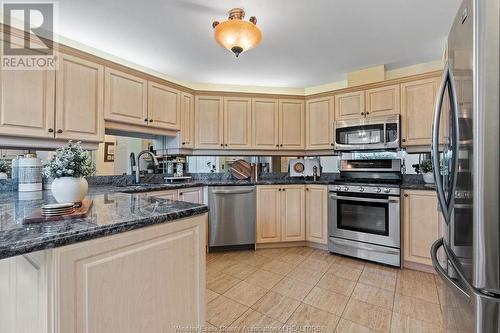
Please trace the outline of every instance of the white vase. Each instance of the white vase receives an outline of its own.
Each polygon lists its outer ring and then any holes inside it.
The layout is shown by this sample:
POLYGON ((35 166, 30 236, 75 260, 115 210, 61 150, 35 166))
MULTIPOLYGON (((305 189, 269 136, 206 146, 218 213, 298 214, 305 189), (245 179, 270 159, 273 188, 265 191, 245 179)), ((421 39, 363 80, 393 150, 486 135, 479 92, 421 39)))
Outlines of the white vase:
POLYGON ((423 176, 424 182, 427 184, 433 184, 434 182, 434 176, 433 172, 426 172, 428 173, 424 173, 423 176))
POLYGON ((62 203, 69 203, 67 202, 77 203, 81 202, 85 197, 88 191, 88 184, 85 178, 67 177, 60 177, 62 178, 57 178, 52 182, 51 191, 53 195, 57 202, 62 203))
POLYGON ((0 173, 0 180, 4 180, 9 178, 8 177, 7 173, 1 172, 0 173))

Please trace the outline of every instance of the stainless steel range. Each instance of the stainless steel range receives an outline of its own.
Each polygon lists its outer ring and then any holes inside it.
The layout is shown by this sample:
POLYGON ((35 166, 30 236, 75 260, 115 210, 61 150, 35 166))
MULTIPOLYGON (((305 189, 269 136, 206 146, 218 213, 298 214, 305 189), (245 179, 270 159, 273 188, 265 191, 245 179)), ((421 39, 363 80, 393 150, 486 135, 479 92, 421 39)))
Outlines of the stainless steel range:
POLYGON ((329 186, 328 209, 328 225, 329 239, 328 246, 330 252, 351 256, 395 266, 400 266, 400 193, 399 184, 401 179, 400 166, 400 159, 389 160, 342 160, 340 170, 340 180, 338 184, 329 186))

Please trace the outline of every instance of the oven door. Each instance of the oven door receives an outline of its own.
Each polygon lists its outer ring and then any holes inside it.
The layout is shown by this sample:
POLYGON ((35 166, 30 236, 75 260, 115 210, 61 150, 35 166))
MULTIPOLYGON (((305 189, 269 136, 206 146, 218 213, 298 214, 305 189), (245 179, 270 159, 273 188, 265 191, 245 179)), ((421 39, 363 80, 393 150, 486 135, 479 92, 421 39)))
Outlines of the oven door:
POLYGON ((335 139, 334 150, 359 150, 382 149, 397 149, 400 145, 399 122, 399 115, 393 119, 364 119, 356 121, 337 121, 335 125, 335 130, 334 137, 335 139))
POLYGON ((356 194, 340 192, 329 192, 328 212, 329 236, 397 248, 400 248, 400 200, 398 196, 379 195, 371 194, 356 194))

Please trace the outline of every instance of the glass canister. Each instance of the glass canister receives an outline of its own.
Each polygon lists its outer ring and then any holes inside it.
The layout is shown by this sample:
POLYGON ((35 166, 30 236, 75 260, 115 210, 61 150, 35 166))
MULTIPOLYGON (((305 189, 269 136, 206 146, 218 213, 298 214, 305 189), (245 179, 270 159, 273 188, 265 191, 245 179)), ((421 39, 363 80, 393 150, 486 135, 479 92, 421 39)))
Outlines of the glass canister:
POLYGON ((37 158, 34 154, 25 154, 27 156, 19 158, 18 165, 18 192, 38 191, 42 191, 42 164, 41 160, 37 158))

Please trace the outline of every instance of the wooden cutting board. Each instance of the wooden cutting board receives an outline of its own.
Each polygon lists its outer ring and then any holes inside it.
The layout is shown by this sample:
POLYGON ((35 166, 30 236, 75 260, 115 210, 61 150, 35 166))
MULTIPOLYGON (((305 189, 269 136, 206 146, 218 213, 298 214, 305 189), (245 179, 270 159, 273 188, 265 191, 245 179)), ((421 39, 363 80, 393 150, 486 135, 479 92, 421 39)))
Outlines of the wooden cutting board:
POLYGON ((231 168, 232 174, 236 179, 242 180, 247 179, 251 177, 251 166, 249 162, 242 160, 238 160, 234 162, 233 163, 231 168))
POLYGON ((91 199, 85 198, 82 202, 81 206, 75 209, 75 211, 71 214, 64 215, 58 216, 43 216, 42 213, 41 208, 36 209, 30 216, 24 218, 23 224, 38 223, 55 221, 73 219, 86 217, 90 211, 93 202, 91 199))

